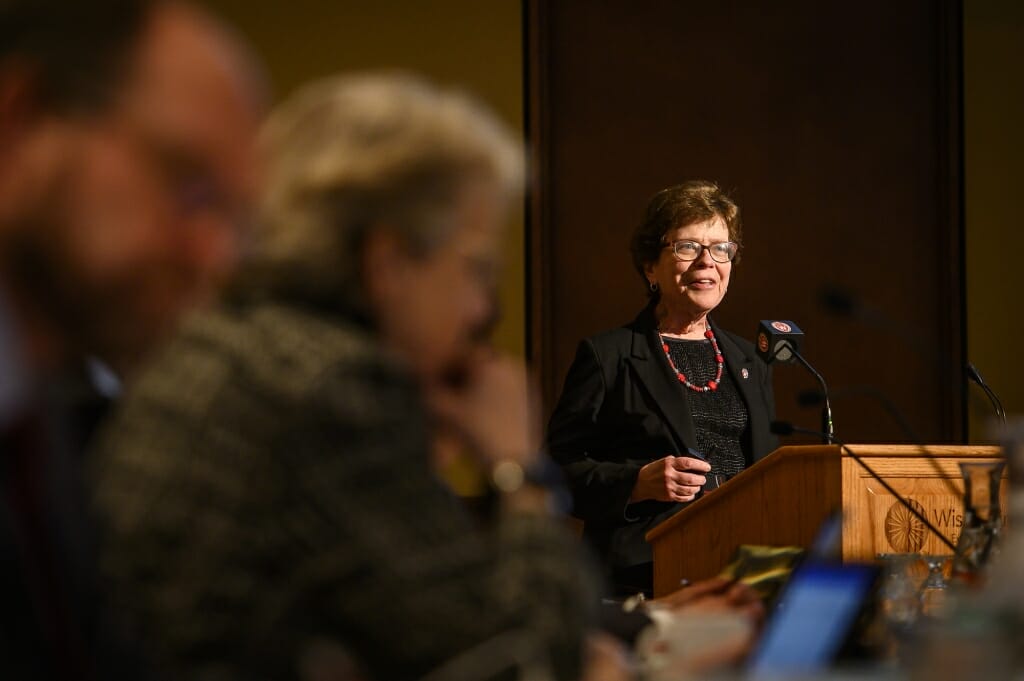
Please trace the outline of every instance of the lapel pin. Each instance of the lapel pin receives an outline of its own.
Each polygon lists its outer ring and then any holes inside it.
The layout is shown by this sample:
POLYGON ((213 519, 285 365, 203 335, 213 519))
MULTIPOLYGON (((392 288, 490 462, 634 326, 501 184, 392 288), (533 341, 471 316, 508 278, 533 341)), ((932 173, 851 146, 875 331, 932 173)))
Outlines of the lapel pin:
POLYGON ((749 372, 747 368, 742 368, 741 371, 741 375, 743 379, 748 379, 749 377, 749 372))

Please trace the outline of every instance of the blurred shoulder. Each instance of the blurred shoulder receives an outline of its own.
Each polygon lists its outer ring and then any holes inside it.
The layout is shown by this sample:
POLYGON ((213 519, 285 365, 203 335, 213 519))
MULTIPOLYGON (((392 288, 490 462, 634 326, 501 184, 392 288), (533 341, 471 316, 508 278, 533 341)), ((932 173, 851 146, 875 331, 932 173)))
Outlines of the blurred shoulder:
POLYGON ((215 377, 229 372, 246 374, 250 383, 270 385, 287 392, 301 392, 322 377, 324 373, 339 366, 390 368, 390 364, 372 333, 367 329, 342 317, 303 307, 274 302, 263 302, 234 307, 221 307, 195 315, 186 322, 180 335, 167 348, 155 366, 166 365, 179 368, 188 363, 200 363, 197 367, 215 377))
POLYGON ((301 403, 309 403, 326 390, 343 394, 349 386, 355 394, 369 386, 405 385, 405 377, 380 348, 373 334, 363 327, 339 317, 323 314, 301 307, 275 303, 257 303, 240 306, 222 306, 190 315, 174 338, 162 348, 130 384, 118 409, 121 421, 148 422, 155 428, 200 428, 209 423, 251 422, 245 429, 258 430, 270 427, 301 403))
POLYGON ((91 457, 102 507, 117 508, 147 489, 155 500, 159 491, 180 483, 190 490, 215 490, 218 498, 232 498, 245 492, 236 488, 236 480, 267 477, 285 455, 278 447, 282 435, 316 420, 369 428, 396 413, 414 419, 417 394, 409 379, 384 353, 369 330, 339 318, 298 307, 263 303, 235 307, 221 306, 191 315, 175 335, 128 385, 97 440, 91 457), (203 480, 195 478, 194 461, 203 460, 203 480))

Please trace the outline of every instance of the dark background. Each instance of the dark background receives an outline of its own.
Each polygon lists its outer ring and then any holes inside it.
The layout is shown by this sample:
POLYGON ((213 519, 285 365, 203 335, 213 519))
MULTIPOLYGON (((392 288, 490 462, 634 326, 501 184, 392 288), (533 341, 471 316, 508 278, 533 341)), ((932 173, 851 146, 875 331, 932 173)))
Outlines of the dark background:
MULTIPOLYGON (((898 442, 910 439, 874 398, 854 394, 859 386, 872 386, 888 397, 925 441, 961 441, 966 436, 965 331, 964 305, 961 14, 959 4, 927 1, 832 3, 797 0, 778 2, 577 1, 527 3, 527 133, 537 174, 528 212, 529 351, 541 369, 546 409, 551 409, 580 338, 630 320, 645 300, 642 283, 629 264, 628 240, 652 193, 690 178, 711 179, 731 191, 743 211, 745 248, 724 303, 713 315, 724 327, 753 339, 758 319, 793 319, 806 334, 805 354, 834 388, 836 436, 854 442, 898 442), (866 313, 850 319, 831 316, 818 300, 825 286, 837 286, 853 295, 866 313)), ((780 366, 775 373, 779 417, 814 429, 818 412, 796 405, 795 394, 816 384, 797 366, 780 366)))
MULTIPOLYGON (((991 410, 978 388, 965 384, 960 361, 969 356, 1001 396, 1010 413, 1024 414, 1024 383, 1019 348, 1024 332, 1024 270, 1017 261, 1024 248, 1020 201, 1024 160, 1024 3, 1017 0, 909 1, 844 3, 666 0, 428 0, 380 0, 372 4, 311 0, 202 0, 230 20, 267 61, 279 99, 308 79, 339 71, 403 67, 477 94, 517 130, 525 127, 538 175, 527 225, 515 218, 507 236, 500 294, 504 315, 495 338, 501 350, 531 357, 539 366, 548 406, 561 384, 572 347, 586 334, 626 321, 644 301, 640 284, 629 268, 625 242, 652 193, 664 186, 696 175, 717 180, 734 191, 746 215, 748 248, 718 319, 750 338, 759 318, 791 317, 807 331, 807 353, 834 386, 879 385, 930 439, 959 440, 966 412, 971 443, 991 439, 991 410), (841 283, 875 307, 874 324, 828 317, 815 301, 825 282, 841 283)), ((890 417, 868 397, 836 397, 837 432, 851 440, 904 439, 890 417)), ((817 414, 794 407, 795 392, 811 382, 794 366, 777 371, 779 404, 784 415, 811 426, 817 414)))

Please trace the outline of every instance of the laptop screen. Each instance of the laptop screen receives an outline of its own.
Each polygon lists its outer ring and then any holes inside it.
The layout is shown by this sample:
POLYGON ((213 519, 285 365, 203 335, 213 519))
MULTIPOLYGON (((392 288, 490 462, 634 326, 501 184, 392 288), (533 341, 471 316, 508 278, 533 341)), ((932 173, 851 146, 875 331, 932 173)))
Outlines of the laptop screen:
POLYGON ((748 661, 749 670, 756 679, 786 674, 806 674, 818 672, 830 667, 850 636, 861 612, 873 597, 874 587, 879 571, 877 566, 858 564, 823 564, 805 563, 794 571, 786 585, 776 608, 768 620, 761 638, 748 661))

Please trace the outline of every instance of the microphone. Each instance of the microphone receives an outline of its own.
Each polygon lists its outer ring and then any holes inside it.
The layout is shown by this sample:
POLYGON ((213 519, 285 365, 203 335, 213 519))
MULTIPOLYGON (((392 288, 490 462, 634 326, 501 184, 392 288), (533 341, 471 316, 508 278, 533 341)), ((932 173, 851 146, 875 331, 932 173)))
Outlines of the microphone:
POLYGON ((758 355, 767 363, 778 361, 786 363, 792 363, 803 342, 804 334, 793 321, 771 320, 761 320, 759 324, 756 347, 758 355))
MULTIPOLYGON (((906 509, 947 546, 955 556, 958 548, 928 520, 926 516, 895 490, 858 455, 848 448, 846 444, 829 436, 831 444, 835 444, 860 466, 906 509)), ((773 434, 780 435, 803 434, 818 437, 823 437, 825 433, 799 427, 791 423, 783 421, 773 421, 770 425, 770 429, 773 434)))
POLYGON ((777 361, 788 363, 798 362, 812 374, 820 384, 824 400, 822 411, 822 433, 825 445, 833 442, 834 428, 828 389, 825 381, 821 375, 799 352, 805 334, 790 320, 760 320, 756 345, 757 354, 768 364, 777 361))
POLYGON ((860 302, 847 290, 833 284, 827 284, 819 290, 819 301, 822 307, 836 316, 847 317, 859 317, 862 313, 862 308, 860 302))
POLYGON ((784 436, 799 434, 807 435, 819 437, 823 434, 819 431, 813 430, 797 426, 790 422, 784 421, 772 421, 769 425, 770 432, 775 435, 784 436))
POLYGON ((939 363, 941 359, 938 353, 923 331, 900 319, 892 317, 877 307, 868 303, 849 290, 836 284, 827 284, 819 290, 818 301, 822 309, 834 316, 855 320, 876 328, 881 328, 899 338, 907 345, 913 347, 918 354, 922 353, 930 358, 931 363, 939 363))
POLYGON ((1000 400, 992 389, 988 385, 982 377, 980 373, 973 363, 968 362, 966 366, 966 371, 968 378, 979 386, 983 390, 993 406, 996 415, 1004 426, 1006 425, 1006 418, 1005 411, 1000 400))

